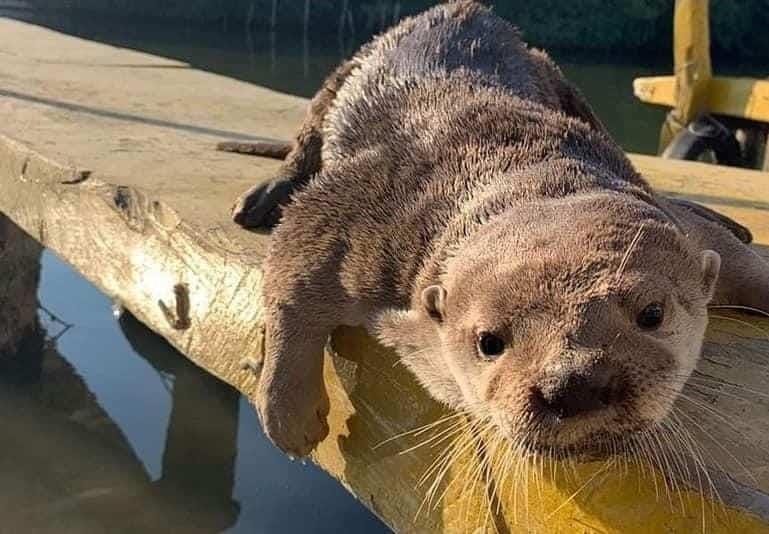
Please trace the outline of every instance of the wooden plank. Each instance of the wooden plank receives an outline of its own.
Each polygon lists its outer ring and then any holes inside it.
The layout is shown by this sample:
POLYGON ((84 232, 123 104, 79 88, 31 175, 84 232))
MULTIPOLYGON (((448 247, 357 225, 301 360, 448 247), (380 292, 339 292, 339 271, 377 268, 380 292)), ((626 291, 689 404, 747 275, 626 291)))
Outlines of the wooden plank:
POLYGON ((676 81, 675 88, 675 107, 669 114, 662 128, 660 136, 660 152, 667 146, 678 131, 694 119, 703 110, 712 73, 710 58, 710 49, 708 10, 708 0, 676 0, 674 16, 674 72, 676 81))
MULTIPOLYGON (((712 113, 764 122, 769 122, 769 80, 746 78, 714 77, 711 81, 704 105, 712 113)), ((633 87, 635 96, 643 102, 671 107, 675 105, 675 78, 671 76, 661 76, 657 77, 641 77, 634 80, 633 87)))
MULTIPOLYGON (((225 138, 289 137, 303 114, 306 101, 178 65, 173 68, 154 68, 170 61, 85 41, 0 18, 0 203, 0 208, 32 237, 50 248, 198 364, 252 398, 257 377, 238 366, 242 356, 261 353, 260 298, 260 263, 268 237, 240 230, 228 221, 231 200, 246 186, 268 177, 279 165, 274 161, 214 152, 214 143, 225 138), (175 286, 189 292, 189 329, 178 330, 166 319, 159 302, 173 309, 175 286)), ((313 459, 399 532, 466 532, 496 526, 500 531, 565 532, 700 532, 704 518, 708 532, 766 532, 769 524, 769 406, 761 394, 746 402, 747 392, 765 389, 769 343, 762 332, 769 329, 769 321, 736 315, 714 321, 699 372, 738 385, 691 393, 729 420, 728 425, 710 412, 682 402, 680 408, 702 426, 700 441, 706 458, 723 464, 736 485, 714 476, 727 506, 722 508, 705 490, 683 489, 666 493, 662 474, 631 464, 620 470, 600 463, 561 469, 552 477, 536 477, 537 468, 501 469, 498 461, 483 481, 472 484, 486 453, 497 459, 500 452, 468 445, 445 470, 451 482, 444 498, 421 507, 427 486, 419 481, 442 449, 434 444, 407 451, 432 433, 385 440, 440 418, 446 412, 427 396, 393 355, 356 329, 339 329, 327 353, 326 380, 331 400, 330 432, 313 459), (707 436, 734 450, 745 470, 707 436), (487 491, 495 482, 503 486, 496 496, 487 491)), ((762 254, 769 242, 765 209, 769 199, 766 174, 637 156, 632 160, 658 187, 724 207, 751 220, 762 254)))

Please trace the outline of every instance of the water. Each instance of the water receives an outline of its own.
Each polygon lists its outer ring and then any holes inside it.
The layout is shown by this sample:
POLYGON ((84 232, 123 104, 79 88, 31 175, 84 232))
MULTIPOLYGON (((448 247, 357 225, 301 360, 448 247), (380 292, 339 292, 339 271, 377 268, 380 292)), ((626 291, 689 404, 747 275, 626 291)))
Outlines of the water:
POLYGON ((0 447, 0 532, 169 532, 359 532, 387 532, 385 527, 330 477, 317 468, 289 461, 263 437, 253 410, 238 393, 188 362, 185 358, 127 314, 116 321, 110 300, 49 252, 43 252, 38 297, 43 308, 56 315, 56 321, 44 310, 39 311, 46 338, 40 375, 35 380, 21 379, 22 372, 4 373, 0 382, 0 416, 4 429, 0 447))
MULTIPOLYGON (((233 390, 193 366, 186 359, 128 315, 115 320, 109 300, 48 251, 40 257, 41 275, 37 293, 43 330, 33 337, 24 365, 7 368, 0 373, 0 418, 4 428, 0 445, 0 532, 283 532, 386 532, 387 528, 326 474, 314 467, 290 462, 269 444, 260 431, 253 409, 233 390)), ((186 28, 178 29, 21 12, 14 14, 74 35, 183 60, 196 67, 303 96, 311 96, 325 74, 351 49, 351 43, 299 44, 290 36, 252 35, 246 32, 210 33, 186 28)), ((633 77, 668 72, 671 67, 658 61, 646 64, 592 63, 559 57, 566 75, 579 85, 612 132, 627 150, 654 153, 664 111, 639 104, 630 93, 633 77)), ((25 268, 36 269, 38 260, 33 254, 25 268)))

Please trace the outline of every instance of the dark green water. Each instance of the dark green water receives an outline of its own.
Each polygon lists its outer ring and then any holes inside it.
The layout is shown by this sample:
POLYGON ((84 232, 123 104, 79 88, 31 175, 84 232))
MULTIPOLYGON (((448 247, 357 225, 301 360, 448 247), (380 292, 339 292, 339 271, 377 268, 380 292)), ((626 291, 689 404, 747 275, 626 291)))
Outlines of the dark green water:
MULTIPOLYGON (((232 390, 194 367, 164 342, 128 316, 115 319, 108 299, 47 251, 41 256, 42 274, 37 292, 40 303, 62 321, 53 320, 46 312, 39 312, 46 332, 43 353, 29 356, 41 366, 23 379, 6 372, 0 381, 0 524, 0 533, 51 532, 323 532, 379 532, 388 530, 339 485, 315 467, 290 462, 264 439, 252 408, 232 390)), ((302 42, 289 36, 197 32, 193 30, 14 12, 18 16, 73 35, 180 59, 196 67, 303 96, 311 95, 324 75, 349 51, 351 44, 302 42)), ((636 76, 669 71, 667 65, 605 64, 559 58, 567 76, 579 85, 614 135, 629 151, 654 152, 663 111, 643 106, 632 98, 631 81, 636 76)))

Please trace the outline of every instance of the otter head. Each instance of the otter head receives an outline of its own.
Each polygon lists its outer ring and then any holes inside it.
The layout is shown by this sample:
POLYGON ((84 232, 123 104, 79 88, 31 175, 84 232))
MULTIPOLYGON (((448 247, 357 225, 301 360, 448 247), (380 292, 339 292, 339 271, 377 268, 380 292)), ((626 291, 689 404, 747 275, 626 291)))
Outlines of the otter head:
POLYGON ((410 310, 383 314, 379 323, 380 339, 400 350, 404 362, 437 399, 492 423, 510 439, 532 450, 554 453, 594 453, 618 439, 656 424, 665 417, 698 360, 707 321, 707 307, 718 277, 720 261, 717 252, 696 250, 664 213, 645 203, 586 197, 552 202, 490 220, 450 253, 440 282, 420 290, 410 310))

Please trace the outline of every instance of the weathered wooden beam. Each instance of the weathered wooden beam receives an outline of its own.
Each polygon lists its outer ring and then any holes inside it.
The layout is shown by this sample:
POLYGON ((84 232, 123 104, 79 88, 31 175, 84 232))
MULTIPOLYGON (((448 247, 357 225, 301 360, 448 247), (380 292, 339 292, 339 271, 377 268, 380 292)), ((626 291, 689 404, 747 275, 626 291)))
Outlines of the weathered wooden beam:
MULTIPOLYGON (((260 354, 262 331, 260 321, 261 260, 268 237, 240 230, 228 221, 229 204, 244 188, 274 173, 278 162, 215 152, 215 142, 231 138, 288 138, 303 114, 306 101, 192 69, 168 60, 76 39, 24 24, 0 19, 0 116, 0 210, 198 364, 252 398, 257 378, 238 364, 243 356, 260 354), (174 305, 179 294, 188 296, 189 307, 174 305), (171 64, 180 68, 154 68, 171 64)), ((485 458, 499 459, 493 442, 477 446, 469 442, 445 470, 451 485, 438 487, 445 497, 422 507, 427 486, 419 482, 442 448, 434 442, 409 451, 432 433, 391 438, 446 415, 389 352, 356 329, 340 329, 332 338, 324 371, 331 401, 330 432, 313 459, 399 532, 466 532, 493 525, 500 531, 569 532, 694 532, 706 527, 709 532, 766 532, 769 521, 769 409, 764 395, 769 345, 763 331, 769 329, 769 320, 720 313, 725 319, 714 318, 705 357, 698 370, 710 386, 686 393, 700 405, 681 402, 678 408, 700 426, 692 427, 707 461, 721 463, 735 485, 713 475, 726 506, 696 487, 666 492, 662 474, 642 465, 583 464, 542 479, 537 469, 491 462, 491 471, 481 469, 485 458), (734 452, 740 466, 721 447, 734 452), (518 491, 511 491, 509 481, 516 480, 518 491)), ((661 189, 693 198, 740 218, 754 230, 760 254, 769 246, 769 182, 763 173, 633 155, 633 162, 661 189)))
POLYGON ((675 86, 675 107, 668 115, 660 133, 660 152, 666 147, 678 131, 690 122, 705 109, 705 103, 712 72, 710 57, 710 49, 708 7, 708 0, 676 0, 674 15, 674 43, 673 47, 675 86))
MULTIPOLYGON (((769 123, 769 80, 746 78, 712 77, 704 102, 704 107, 713 113, 769 123)), ((658 77, 643 77, 635 79, 633 83, 634 94, 640 100, 647 103, 673 107, 676 103, 676 96, 675 92, 676 82, 673 76, 660 76, 658 77)))

